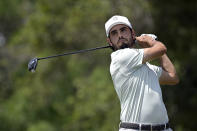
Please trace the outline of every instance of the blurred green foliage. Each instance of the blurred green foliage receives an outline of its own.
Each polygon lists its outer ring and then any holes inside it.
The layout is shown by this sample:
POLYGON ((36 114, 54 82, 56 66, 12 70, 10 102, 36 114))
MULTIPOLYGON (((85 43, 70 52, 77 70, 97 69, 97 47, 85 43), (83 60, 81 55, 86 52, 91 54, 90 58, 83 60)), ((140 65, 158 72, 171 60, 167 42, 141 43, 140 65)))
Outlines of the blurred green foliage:
POLYGON ((197 35, 196 28, 197 18, 196 16, 197 2, 193 0, 187 2, 174 0, 170 2, 152 0, 148 1, 144 0, 77 0, 58 0, 54 1, 50 0, 1 0, 0 3, 0 124, 0 130, 5 131, 85 131, 114 131, 118 130, 120 107, 118 99, 115 92, 109 71, 110 59, 110 55, 111 51, 107 49, 88 53, 63 57, 55 59, 39 61, 36 73, 28 73, 27 66, 28 61, 33 57, 40 57, 65 52, 101 46, 106 45, 104 25, 108 18, 116 14, 127 16, 131 20, 137 35, 144 33, 153 33, 157 35, 162 42, 164 42, 168 49, 168 54, 175 65, 181 80, 180 84, 173 86, 162 86, 164 100, 166 104, 169 115, 170 121, 174 130, 181 131, 185 130, 190 131, 196 130, 197 112, 196 114, 197 104, 196 85, 197 71, 195 67, 197 51, 197 35))

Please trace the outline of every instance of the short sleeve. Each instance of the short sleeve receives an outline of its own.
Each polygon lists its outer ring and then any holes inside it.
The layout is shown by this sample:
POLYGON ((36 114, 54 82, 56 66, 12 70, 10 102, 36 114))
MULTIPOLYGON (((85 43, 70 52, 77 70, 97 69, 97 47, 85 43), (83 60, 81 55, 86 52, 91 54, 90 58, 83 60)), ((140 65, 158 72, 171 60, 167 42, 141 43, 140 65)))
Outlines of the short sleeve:
POLYGON ((143 58, 144 49, 132 49, 128 48, 123 50, 122 49, 122 53, 121 51, 119 57, 119 61, 121 65, 122 66, 128 68, 132 68, 138 66, 142 64, 143 58))
POLYGON ((158 66, 157 66, 147 63, 148 67, 153 70, 156 74, 158 78, 161 76, 162 72, 162 68, 158 66))
POLYGON ((120 67, 118 69, 124 74, 130 74, 133 70, 134 72, 134 68, 139 66, 142 65, 143 57, 144 49, 135 49, 125 48, 127 49, 123 49, 119 50, 112 55, 113 64, 114 62, 116 66, 116 67, 120 67))

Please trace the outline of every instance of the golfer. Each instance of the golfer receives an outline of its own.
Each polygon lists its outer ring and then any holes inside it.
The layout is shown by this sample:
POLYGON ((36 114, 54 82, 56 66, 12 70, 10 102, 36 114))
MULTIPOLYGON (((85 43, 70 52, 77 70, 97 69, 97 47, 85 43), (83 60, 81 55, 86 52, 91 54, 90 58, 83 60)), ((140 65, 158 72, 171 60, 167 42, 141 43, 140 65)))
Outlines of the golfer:
POLYGON ((135 33, 129 20, 126 17, 117 15, 110 18, 105 24, 106 33, 107 37, 107 41, 112 47, 113 51, 111 55, 111 60, 110 71, 116 92, 120 101, 121 108, 120 119, 119 131, 130 131, 145 130, 170 131, 172 130, 169 126, 168 120, 169 121, 167 113, 162 97, 162 92, 160 86, 162 84, 168 85, 172 85, 177 84, 179 80, 176 74, 176 71, 174 66, 166 54, 167 50, 165 45, 161 42, 156 40, 152 37, 148 35, 142 35, 138 37, 135 36, 135 33), (149 63, 148 62, 156 59, 160 60, 161 67, 156 66, 149 63), (136 48, 136 43, 141 47, 142 48, 136 48))

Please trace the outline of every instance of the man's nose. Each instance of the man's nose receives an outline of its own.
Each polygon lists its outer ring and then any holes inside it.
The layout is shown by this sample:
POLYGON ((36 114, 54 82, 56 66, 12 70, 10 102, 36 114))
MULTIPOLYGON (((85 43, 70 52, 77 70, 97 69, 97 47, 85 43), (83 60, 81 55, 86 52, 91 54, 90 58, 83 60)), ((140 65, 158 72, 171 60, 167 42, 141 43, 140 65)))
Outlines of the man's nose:
POLYGON ((118 32, 118 36, 119 38, 123 38, 123 36, 121 32, 118 32))

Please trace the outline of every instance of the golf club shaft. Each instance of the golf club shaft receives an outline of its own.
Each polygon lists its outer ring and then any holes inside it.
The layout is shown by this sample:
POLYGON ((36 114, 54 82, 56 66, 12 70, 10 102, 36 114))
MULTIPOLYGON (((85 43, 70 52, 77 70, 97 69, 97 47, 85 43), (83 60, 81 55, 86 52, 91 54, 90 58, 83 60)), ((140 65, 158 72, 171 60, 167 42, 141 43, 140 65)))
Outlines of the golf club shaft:
POLYGON ((72 52, 65 53, 63 54, 59 54, 51 56, 45 57, 37 58, 37 60, 41 60, 46 59, 57 57, 68 55, 76 54, 81 53, 92 51, 105 48, 109 48, 112 46, 107 45, 109 46, 105 46, 93 48, 81 50, 72 52))

